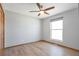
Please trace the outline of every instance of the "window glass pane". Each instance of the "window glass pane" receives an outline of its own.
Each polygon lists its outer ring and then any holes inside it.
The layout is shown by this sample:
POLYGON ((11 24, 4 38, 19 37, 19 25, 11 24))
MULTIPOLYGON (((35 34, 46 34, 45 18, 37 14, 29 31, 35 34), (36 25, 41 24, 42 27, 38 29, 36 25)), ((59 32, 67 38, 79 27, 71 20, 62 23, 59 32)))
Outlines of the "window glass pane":
POLYGON ((63 34, 62 35, 63 31, 61 30, 52 30, 51 34, 51 38, 57 40, 61 40, 62 42, 62 38, 63 34))
POLYGON ((59 20, 57 21, 51 22, 51 29, 63 29, 63 20, 59 20))

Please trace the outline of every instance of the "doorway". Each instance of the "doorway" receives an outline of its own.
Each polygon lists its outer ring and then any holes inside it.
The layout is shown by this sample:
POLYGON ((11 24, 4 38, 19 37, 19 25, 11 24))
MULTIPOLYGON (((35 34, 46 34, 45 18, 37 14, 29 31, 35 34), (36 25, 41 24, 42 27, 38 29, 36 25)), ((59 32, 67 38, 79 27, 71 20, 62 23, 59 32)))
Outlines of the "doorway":
POLYGON ((4 48, 4 13, 1 3, 0 6, 0 50, 4 48))

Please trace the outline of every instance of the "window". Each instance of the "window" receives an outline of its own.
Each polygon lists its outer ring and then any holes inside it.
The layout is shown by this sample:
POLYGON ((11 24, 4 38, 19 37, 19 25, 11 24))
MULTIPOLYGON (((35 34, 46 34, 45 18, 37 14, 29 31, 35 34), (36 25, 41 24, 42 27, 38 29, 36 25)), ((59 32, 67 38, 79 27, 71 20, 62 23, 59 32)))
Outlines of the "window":
POLYGON ((51 35, 51 39, 59 40, 62 41, 63 39, 63 20, 55 20, 57 21, 53 21, 50 23, 51 35))

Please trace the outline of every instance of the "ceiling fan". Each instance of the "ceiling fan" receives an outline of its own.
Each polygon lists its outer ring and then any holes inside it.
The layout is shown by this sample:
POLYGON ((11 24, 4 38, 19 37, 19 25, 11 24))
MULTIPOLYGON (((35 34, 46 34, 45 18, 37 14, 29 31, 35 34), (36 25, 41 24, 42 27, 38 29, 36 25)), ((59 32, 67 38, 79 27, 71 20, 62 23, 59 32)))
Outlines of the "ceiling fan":
POLYGON ((28 11, 31 12, 39 12, 38 15, 39 16, 43 13, 48 15, 50 14, 46 12, 46 11, 56 8, 54 6, 44 9, 43 10, 43 5, 40 5, 40 3, 36 3, 36 4, 39 9, 40 10, 34 11, 28 11))

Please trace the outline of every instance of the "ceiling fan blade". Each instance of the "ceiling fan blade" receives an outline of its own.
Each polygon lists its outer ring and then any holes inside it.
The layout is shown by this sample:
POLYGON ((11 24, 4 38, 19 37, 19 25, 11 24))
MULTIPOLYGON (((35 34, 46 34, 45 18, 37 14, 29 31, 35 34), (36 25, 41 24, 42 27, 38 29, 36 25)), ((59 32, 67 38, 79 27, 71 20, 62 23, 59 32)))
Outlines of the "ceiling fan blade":
POLYGON ((40 3, 37 3, 37 5, 40 11, 41 9, 42 7, 43 9, 43 5, 40 5, 40 3))
POLYGON ((49 15, 50 14, 44 11, 45 14, 49 15))
POLYGON ((44 9, 44 11, 47 11, 56 7, 53 7, 55 6, 44 9))
POLYGON ((37 5, 40 10, 40 6, 41 6, 38 2, 37 4, 37 5))
POLYGON ((39 12, 38 16, 42 15, 40 14, 39 12))
POLYGON ((28 11, 31 12, 41 12, 39 11, 28 11))

